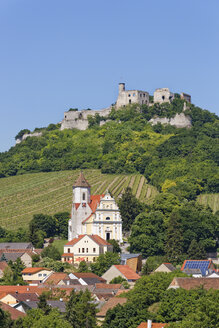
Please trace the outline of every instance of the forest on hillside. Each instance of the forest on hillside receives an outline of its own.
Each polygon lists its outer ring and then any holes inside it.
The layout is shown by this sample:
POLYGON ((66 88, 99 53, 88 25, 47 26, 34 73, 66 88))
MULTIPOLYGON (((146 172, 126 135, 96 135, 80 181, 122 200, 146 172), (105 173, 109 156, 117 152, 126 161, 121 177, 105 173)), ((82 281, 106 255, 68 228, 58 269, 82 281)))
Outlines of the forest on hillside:
POLYGON ((219 118, 214 114, 190 104, 186 112, 192 119, 192 128, 188 129, 184 128, 179 129, 172 126, 163 126, 159 124, 152 126, 147 121, 154 115, 171 117, 183 111, 183 100, 176 99, 170 104, 155 105, 151 107, 134 105, 126 107, 117 111, 113 110, 109 116, 110 120, 103 125, 99 125, 101 117, 90 118, 89 128, 83 132, 76 129, 60 131, 54 124, 52 129, 45 129, 41 137, 32 137, 28 138, 8 151, 0 154, 0 178, 34 172, 45 172, 65 170, 71 170, 79 168, 99 168, 104 173, 133 173, 138 172, 144 175, 150 183, 162 191, 173 192, 179 196, 186 197, 190 200, 195 199, 200 193, 219 193, 219 187, 219 118))

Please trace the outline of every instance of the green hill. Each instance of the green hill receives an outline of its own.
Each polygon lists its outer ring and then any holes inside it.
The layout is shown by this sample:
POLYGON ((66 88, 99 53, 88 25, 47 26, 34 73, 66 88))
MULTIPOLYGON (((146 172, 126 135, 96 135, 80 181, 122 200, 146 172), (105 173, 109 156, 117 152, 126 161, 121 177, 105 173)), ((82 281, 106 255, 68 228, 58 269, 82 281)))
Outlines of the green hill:
MULTIPOLYGON (((52 214, 62 211, 70 211, 72 199, 72 186, 79 173, 78 169, 73 171, 65 171, 44 173, 28 174, 0 179, 0 225, 10 230, 15 230, 20 227, 25 227, 32 218, 33 214, 39 213, 52 214)), ((146 179, 142 175, 138 174, 122 175, 124 174, 101 174, 100 170, 84 170, 85 175, 92 187, 91 191, 94 195, 103 193, 108 189, 117 198, 120 193, 129 185, 132 189, 135 196, 142 201, 146 202, 150 202, 158 192, 156 188, 146 183, 146 179)))
MULTIPOLYGON (((0 178, 40 172, 52 172, 81 169, 100 169, 102 174, 142 174, 148 182, 160 191, 172 192, 182 199, 195 200, 199 194, 212 194, 219 193, 219 120, 217 116, 192 104, 187 104, 187 108, 184 114, 190 116, 192 120, 192 127, 188 129, 158 124, 152 127, 148 120, 155 115, 162 117, 172 117, 177 113, 182 113, 184 106, 184 101, 180 99, 174 99, 171 104, 166 103, 159 105, 147 106, 132 105, 116 111, 112 110, 106 123, 100 127, 100 117, 91 120, 88 130, 82 131, 76 129, 60 131, 57 125, 50 125, 41 131, 42 137, 30 137, 13 147, 8 151, 0 154, 0 178)), ((138 182, 133 185, 134 193, 140 197, 138 190, 138 182)))

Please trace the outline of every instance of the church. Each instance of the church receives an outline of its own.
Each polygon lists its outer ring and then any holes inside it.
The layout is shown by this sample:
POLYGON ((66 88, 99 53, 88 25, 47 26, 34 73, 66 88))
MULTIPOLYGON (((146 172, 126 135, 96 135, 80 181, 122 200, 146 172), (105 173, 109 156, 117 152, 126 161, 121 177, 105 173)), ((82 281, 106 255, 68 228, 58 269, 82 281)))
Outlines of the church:
POLYGON ((68 240, 70 241, 78 236, 83 234, 90 235, 97 235, 106 240, 114 239, 121 243, 122 241, 122 222, 118 205, 116 204, 115 200, 108 191, 106 194, 96 195, 91 195, 91 187, 85 178, 82 171, 73 186, 73 199, 71 215, 71 219, 69 220, 68 231, 68 240))

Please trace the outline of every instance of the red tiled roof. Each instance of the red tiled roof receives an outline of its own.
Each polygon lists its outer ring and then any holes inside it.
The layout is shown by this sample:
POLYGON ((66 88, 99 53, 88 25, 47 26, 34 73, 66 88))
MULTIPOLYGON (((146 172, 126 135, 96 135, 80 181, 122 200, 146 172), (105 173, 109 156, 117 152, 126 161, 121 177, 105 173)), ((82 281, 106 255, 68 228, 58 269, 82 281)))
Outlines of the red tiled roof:
POLYGON ((8 294, 12 292, 25 293, 32 292, 30 293, 35 292, 37 293, 42 290, 43 292, 43 290, 41 287, 40 289, 36 286, 20 286, 4 285, 0 285, 0 294, 4 293, 8 294))
POLYGON ((22 317, 26 316, 26 313, 24 313, 12 307, 11 306, 4 303, 0 302, 0 307, 5 311, 9 312, 11 316, 11 319, 14 320, 19 319, 17 318, 22 317))
POLYGON ((96 283, 95 285, 96 289, 120 289, 122 285, 120 284, 112 284, 100 283, 96 283))
POLYGON ((112 245, 109 243, 105 240, 99 236, 97 235, 89 235, 89 236, 93 241, 102 246, 108 245, 108 246, 112 245))
POLYGON ((33 274, 38 272, 42 270, 45 270, 50 271, 52 270, 47 268, 41 267, 29 267, 31 268, 26 268, 22 271, 22 275, 24 273, 28 273, 33 274))
POLYGON ((211 289, 211 288, 215 290, 219 290, 219 278, 201 278, 179 277, 175 277, 172 281, 169 287, 170 288, 182 288, 188 290, 200 287, 200 286, 204 286, 202 287, 207 290, 211 289))
POLYGON ((113 308, 117 305, 119 304, 122 305, 126 303, 127 302, 127 298, 121 298, 113 297, 111 298, 105 303, 101 309, 97 314, 97 316, 101 317, 105 317, 106 313, 108 310, 113 308))
POLYGON ((104 194, 100 194, 102 195, 91 195, 91 202, 89 204, 90 208, 91 208, 93 214, 95 212, 97 207, 100 202, 101 198, 105 197, 104 196, 104 194))
POLYGON ((68 279, 68 277, 69 279, 68 274, 64 273, 54 273, 48 277, 45 282, 45 284, 51 284, 49 283, 58 284, 61 280, 65 279, 68 279))
POLYGON ((62 257, 74 257, 74 253, 64 253, 63 252, 62 257))
POLYGON ((78 237, 73 239, 66 244, 65 246, 69 245, 72 246, 74 245, 86 235, 79 235, 78 237))
POLYGON ((80 235, 76 238, 75 238, 68 242, 65 246, 72 246, 74 245, 82 239, 83 237, 88 236, 95 242, 99 245, 103 246, 108 245, 112 245, 110 244, 105 240, 99 236, 97 235, 87 235, 83 234, 85 235, 80 235))
POLYGON ((125 279, 132 280, 136 280, 140 279, 140 276, 127 265, 114 265, 114 267, 115 267, 127 278, 125 279))
MULTIPOLYGON (((166 323, 152 323, 152 328, 162 328, 168 324, 166 323)), ((147 322, 143 322, 136 328, 148 328, 147 322)))

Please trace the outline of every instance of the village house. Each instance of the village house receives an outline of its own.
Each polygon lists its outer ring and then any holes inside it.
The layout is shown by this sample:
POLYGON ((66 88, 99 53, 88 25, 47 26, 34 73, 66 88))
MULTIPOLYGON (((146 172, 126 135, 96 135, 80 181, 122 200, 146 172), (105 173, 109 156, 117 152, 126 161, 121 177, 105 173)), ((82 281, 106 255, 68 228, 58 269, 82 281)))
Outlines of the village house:
POLYGON ((153 272, 157 273, 155 272, 160 272, 169 273, 174 271, 177 269, 170 263, 163 263, 153 272))
POLYGON ((83 234, 92 235, 92 234, 97 235, 106 240, 114 239, 122 243, 122 222, 119 209, 114 199, 108 191, 106 194, 96 195, 91 195, 91 187, 85 178, 82 171, 73 186, 73 202, 71 214, 71 219, 69 220, 68 235, 68 240, 70 241, 75 238, 79 235, 83 234))
POLYGON ((181 271, 189 275, 192 274, 193 277, 204 277, 214 272, 215 269, 212 260, 185 260, 181 268, 181 271))
POLYGON ((112 265, 102 276, 107 282, 108 283, 113 279, 120 276, 121 277, 128 281, 130 283, 135 283, 139 278, 140 280, 140 276, 127 265, 112 265))
POLYGON ((173 288, 173 289, 182 288, 188 290, 200 287, 202 287, 207 290, 211 289, 218 290, 219 290, 219 279, 217 278, 201 278, 181 277, 175 277, 172 281, 168 288, 168 289, 173 288))
POLYGON ((22 276, 23 280, 29 284, 36 284, 36 285, 42 282, 45 277, 46 277, 53 273, 53 271, 49 269, 41 267, 33 267, 31 268, 25 268, 22 272, 22 276))
POLYGON ((73 239, 67 243, 64 247, 64 254, 62 254, 62 262, 75 263, 79 263, 82 261, 91 262, 95 262, 97 258, 100 254, 104 254, 109 251, 113 251, 113 246, 110 244, 105 240, 99 236, 97 235, 79 235, 79 236, 73 239))
POLYGON ((100 311, 96 314, 97 320, 102 322, 105 318, 106 314, 109 309, 112 309, 119 304, 122 305, 126 303, 127 302, 127 298, 122 298, 112 297, 101 307, 100 311))

